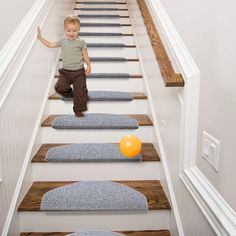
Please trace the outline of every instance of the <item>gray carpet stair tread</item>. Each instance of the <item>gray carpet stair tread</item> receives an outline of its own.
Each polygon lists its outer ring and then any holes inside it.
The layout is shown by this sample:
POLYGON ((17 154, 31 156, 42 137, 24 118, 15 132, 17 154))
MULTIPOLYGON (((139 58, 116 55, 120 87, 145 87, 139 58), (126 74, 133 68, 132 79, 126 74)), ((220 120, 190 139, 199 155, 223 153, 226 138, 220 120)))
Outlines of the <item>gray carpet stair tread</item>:
POLYGON ((117 33, 103 32, 80 32, 79 35, 81 36, 85 36, 96 37, 94 36, 98 37, 96 36, 105 37, 116 37, 129 36, 133 36, 133 34, 124 33, 120 33, 116 32, 117 33))
MULTIPOLYGON (((129 92, 111 91, 89 91, 88 93, 89 101, 132 101, 133 99, 132 94, 129 92)), ((64 97, 61 97, 61 100, 66 101, 73 101, 73 97, 68 98, 64 97)))
POLYGON ((105 2, 99 1, 77 1, 76 4, 93 4, 91 5, 98 4, 98 5, 105 4, 110 4, 112 5, 123 4, 121 5, 126 4, 128 3, 124 2, 118 2, 104 1, 105 2))
MULTIPOLYGON (((123 184, 132 188, 140 192, 145 195, 148 200, 148 209, 153 210, 170 209, 169 203, 160 183, 160 181, 156 180, 138 180, 136 181, 115 181, 115 182, 123 184)), ((50 190, 62 186, 72 183, 72 181, 54 182, 56 181, 51 182, 45 181, 38 181, 34 182, 26 194, 19 207, 17 211, 40 211, 40 206, 43 195, 50 190)))
POLYGON ((127 24, 113 23, 80 23, 81 28, 84 27, 118 27, 127 26, 131 26, 131 24, 127 24))
POLYGON ((139 125, 136 119, 123 115, 112 114, 106 113, 85 113, 83 117, 77 117, 73 114, 74 115, 66 115, 58 117, 55 118, 52 123, 52 127, 55 129, 138 129, 139 125))
POLYGON ((148 206, 146 197, 141 193, 123 184, 110 181, 81 181, 56 188, 45 193, 42 199, 40 209, 43 211, 121 211, 125 210, 130 211, 148 211, 148 206))
MULTIPOLYGON (((139 126, 152 126, 152 122, 148 116, 143 114, 128 114, 130 115, 125 115, 132 118, 133 118, 138 122, 139 126)), ((49 116, 42 122, 42 126, 45 127, 51 127, 52 125, 53 120, 57 117, 64 116, 66 115, 51 115, 49 116)), ((83 119, 82 117, 81 119, 83 119)))
MULTIPOLYGON (((147 161, 160 161, 160 158, 157 152, 152 143, 142 143, 142 152, 141 150, 142 157, 142 161, 146 162, 147 161)), ((50 148, 59 147, 65 145, 70 145, 68 144, 43 144, 39 149, 35 155, 32 160, 32 162, 37 163, 47 163, 46 159, 45 161, 46 154, 50 148)))
MULTIPOLYGON (((136 74, 120 73, 91 73, 91 74, 87 76, 87 79, 116 79, 139 79, 143 78, 141 74, 136 74)), ((59 75, 55 75, 55 78, 59 78, 59 75)))
MULTIPOLYGON (((132 99, 140 100, 145 99, 147 99, 147 97, 144 93, 138 92, 131 92, 132 99)), ((61 96, 59 94, 55 93, 51 95, 50 94, 49 99, 53 100, 57 100, 61 99, 61 96)))
POLYGON ((72 234, 68 234, 65 236, 124 236, 126 235, 110 231, 78 231, 80 232, 70 233, 72 234))
MULTIPOLYGON (((169 231, 167 230, 141 230, 137 231, 118 231, 116 232, 121 233, 127 236, 171 236, 169 231)), ((32 232, 23 232, 25 233, 21 233, 20 236, 64 236, 67 234, 72 233, 70 232, 38 232, 36 233, 32 232)))
MULTIPOLYGON (((93 62, 130 62, 139 61, 139 59, 137 58, 133 58, 117 57, 90 57, 90 61, 93 62)), ((59 61, 62 61, 62 59, 59 59, 59 61)))
POLYGON ((135 78, 140 79, 138 78, 143 78, 141 74, 136 74, 120 73, 92 73, 86 78, 96 78, 100 79, 98 78, 111 79, 124 79, 135 78))
POLYGON ((116 14, 118 15, 114 14, 78 14, 78 17, 81 18, 129 18, 129 16, 123 16, 116 14))
POLYGON ((120 152, 118 144, 100 143, 85 143, 81 144, 76 144, 64 145, 57 147, 50 148, 46 154, 45 158, 47 162, 123 162, 142 161, 142 156, 143 155, 139 154, 131 158, 127 158, 120 152))
POLYGON ((86 44, 88 48, 134 48, 137 46, 133 45, 128 45, 121 43, 88 43, 86 44))
POLYGON ((87 11, 128 11, 128 9, 122 8, 83 8, 85 7, 81 8, 76 8, 78 7, 74 8, 74 10, 87 11))

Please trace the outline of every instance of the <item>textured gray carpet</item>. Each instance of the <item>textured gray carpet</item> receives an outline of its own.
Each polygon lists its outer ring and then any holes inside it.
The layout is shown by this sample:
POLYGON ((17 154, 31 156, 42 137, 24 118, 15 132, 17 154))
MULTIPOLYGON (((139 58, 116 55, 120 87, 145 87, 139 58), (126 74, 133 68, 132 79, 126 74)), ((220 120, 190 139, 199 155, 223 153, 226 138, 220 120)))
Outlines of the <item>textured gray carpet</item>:
MULTIPOLYGON (((89 91, 88 94, 89 100, 92 101, 132 101, 133 99, 132 94, 128 92, 110 91, 89 91)), ((73 97, 70 98, 66 97, 61 97, 61 100, 66 101, 72 101, 73 99, 73 97)))
POLYGON ((122 57, 90 57, 90 61, 93 62, 126 62, 127 60, 126 58, 122 57))
POLYGON ((122 36, 122 33, 116 33, 102 32, 80 32, 79 35, 82 36, 122 36))
POLYGON ((55 118, 52 123, 52 127, 56 129, 137 129, 139 126, 138 121, 133 118, 127 116, 121 115, 112 114, 100 113, 91 113, 89 114, 85 114, 84 117, 77 117, 73 115, 69 115, 61 116, 55 118))
POLYGON ((81 18, 120 18, 120 15, 103 14, 93 14, 95 15, 91 14, 79 14, 78 17, 81 18))
POLYGON ((87 78, 119 78, 126 79, 130 78, 130 75, 127 73, 92 73, 88 75, 87 78))
POLYGON ((85 1, 79 1, 78 4, 93 4, 91 5, 98 4, 98 5, 105 4, 110 4, 108 5, 113 4, 111 5, 116 4, 128 4, 125 2, 118 2, 104 1, 105 2, 98 1, 89 1, 83 2, 85 1))
POLYGON ((120 9, 116 8, 76 8, 76 10, 85 11, 117 11, 120 9))
POLYGON ((80 23, 80 26, 83 27, 121 27, 121 24, 119 23, 80 23))
POLYGON ((64 145, 56 147, 50 148, 47 153, 46 156, 46 160, 50 162, 122 162, 141 161, 142 159, 142 155, 140 154, 132 158, 127 158, 120 152, 118 144, 113 144, 93 143, 87 143, 83 144, 76 144, 64 145))
POLYGON ((124 48, 125 46, 125 44, 119 43, 87 43, 87 47, 91 47, 104 48, 104 47, 109 48, 124 48))
POLYGON ((41 203, 41 210, 46 211, 52 210, 59 211, 65 210, 66 211, 101 211, 124 210, 132 210, 130 211, 139 210, 148 210, 148 206, 146 197, 141 193, 122 184, 108 181, 82 181, 75 183, 71 184, 51 190, 44 194, 41 203))
POLYGON ((108 231, 81 231, 79 232, 74 233, 70 234, 65 235, 67 236, 126 236, 124 235, 119 233, 108 231))

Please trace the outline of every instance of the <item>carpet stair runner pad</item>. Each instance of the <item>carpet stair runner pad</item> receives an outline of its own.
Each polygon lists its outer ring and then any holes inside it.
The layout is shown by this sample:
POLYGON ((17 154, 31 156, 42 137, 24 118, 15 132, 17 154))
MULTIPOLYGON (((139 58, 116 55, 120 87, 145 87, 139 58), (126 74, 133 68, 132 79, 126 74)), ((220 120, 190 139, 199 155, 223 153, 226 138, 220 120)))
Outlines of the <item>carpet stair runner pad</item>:
POLYGON ((126 45, 122 43, 88 43, 86 44, 88 48, 94 47, 99 48, 120 48, 131 47, 135 47, 135 45, 126 45))
POLYGON ((118 27, 127 26, 131 26, 131 24, 127 24, 113 23, 80 23, 80 26, 83 27, 118 27))
POLYGON ((78 1, 80 2, 76 2, 76 4, 100 4, 98 5, 105 4, 113 4, 111 5, 116 4, 128 4, 125 2, 115 2, 103 1, 105 2, 97 1, 89 1, 83 2, 85 1, 78 1))
MULTIPOLYGON (((124 57, 90 57, 90 61, 93 62, 120 62, 135 61, 139 61, 139 60, 135 58, 136 59, 128 59, 124 57)), ((59 61, 62 61, 62 59, 59 59, 59 61)))
POLYGON ((110 36, 114 37, 115 35, 115 37, 120 36, 118 37, 123 36, 133 36, 133 34, 126 34, 120 33, 116 32, 118 33, 101 32, 81 32, 80 31, 79 36, 102 36, 102 37, 106 36, 106 37, 110 36))
POLYGON ((50 148, 47 153, 45 159, 49 162, 96 162, 122 162, 137 161, 141 161, 142 159, 142 155, 140 154, 131 158, 128 158, 123 155, 122 154, 119 149, 119 145, 117 144, 95 143, 86 143, 84 144, 76 144, 64 145, 56 147, 50 148))
POLYGON ((81 18, 129 18, 129 16, 124 16, 116 15, 112 14, 114 15, 108 14, 95 14, 97 15, 89 14, 78 14, 78 17, 81 18))
MULTIPOLYGON (((132 101, 133 99, 132 94, 128 92, 110 91, 89 91, 88 94, 89 100, 92 101, 132 101)), ((61 97, 61 100, 66 101, 72 101, 73 99, 73 97, 70 98, 66 97, 61 97)))
POLYGON ((128 9, 118 8, 74 8, 74 10, 87 11, 128 11, 128 9))
MULTIPOLYGON (((138 78, 142 78, 142 75, 138 74, 119 73, 92 73, 87 76, 88 79, 92 78, 99 79, 121 79, 138 78)), ((59 75, 55 75, 55 78, 59 78, 59 75)))
POLYGON ((48 191, 43 196, 40 208, 40 210, 45 211, 109 211, 118 210, 147 211, 148 207, 146 196, 141 193, 125 185, 119 183, 107 181, 82 181, 75 183, 71 184, 48 191))
POLYGON ((88 75, 87 78, 119 78, 126 79, 131 78, 131 75, 127 73, 92 73, 88 75))
POLYGON ((136 129, 140 126, 139 125, 136 119, 127 116, 121 115, 112 114, 100 113, 92 113, 88 114, 84 114, 84 117, 77 117, 73 115, 69 115, 61 116, 55 118, 52 123, 52 127, 56 129, 136 129))
MULTIPOLYGON (((66 146, 73 144, 87 144, 85 143, 45 143, 43 144, 42 144, 36 153, 31 161, 33 163, 47 163, 46 159, 46 155, 49 150, 49 149, 57 147, 66 146)), ((160 158, 153 144, 151 143, 144 143, 146 142, 142 143, 142 147, 141 154, 143 163, 144 162, 155 162, 160 161, 160 158)), ((110 143, 113 144, 117 145, 120 143, 110 143)), ((104 143, 95 143, 101 145, 104 143)), ((132 162, 134 161, 132 160, 131 160, 132 162)))
MULTIPOLYGON (((111 182, 119 183, 135 190, 143 194, 148 199, 147 204, 148 202, 148 208, 150 211, 157 210, 167 210, 171 208, 165 193, 161 185, 160 181, 156 180, 133 180, 113 181, 111 182)), ((51 190, 61 187, 69 185, 73 183, 78 183, 78 181, 74 182, 75 181, 37 181, 33 182, 20 204, 18 208, 18 212, 24 211, 31 212, 35 212, 40 211, 40 206, 44 195, 51 190)))

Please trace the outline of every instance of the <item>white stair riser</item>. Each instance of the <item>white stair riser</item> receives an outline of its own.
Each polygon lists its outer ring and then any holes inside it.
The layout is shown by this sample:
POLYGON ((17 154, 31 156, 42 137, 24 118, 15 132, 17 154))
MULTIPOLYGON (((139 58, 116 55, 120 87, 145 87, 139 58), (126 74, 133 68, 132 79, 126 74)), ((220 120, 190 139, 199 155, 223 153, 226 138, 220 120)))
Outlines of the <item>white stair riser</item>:
POLYGON ((34 181, 88 181, 121 180, 156 180, 160 178, 160 162, 149 162, 127 163, 123 163, 119 162, 114 163, 102 162, 97 163, 93 162, 85 163, 87 162, 75 163, 62 163, 32 163, 34 176, 34 181))
MULTIPOLYGON (((80 38, 85 40, 87 44, 88 43, 118 43, 122 43, 128 45, 135 45, 134 38, 133 36, 111 36, 113 37, 105 36, 80 36, 80 38)), ((113 57, 117 57, 117 55, 113 55, 113 57)), ((99 55, 100 57, 104 55, 99 55)))
POLYGON ((98 27, 94 26, 95 27, 89 27, 81 26, 80 31, 81 32, 98 32, 102 33, 106 32, 113 33, 119 33, 130 34, 132 33, 132 29, 131 26, 112 27, 105 27, 107 26, 102 27, 98 27))
MULTIPOLYGON (((137 58, 137 53, 136 48, 88 48, 88 53, 90 57, 114 57, 114 56, 118 57, 133 58, 137 58)), ((105 70, 104 72, 106 72, 105 70)))
MULTIPOLYGON (((81 17, 80 20, 81 23, 111 23, 126 24, 130 24, 130 22, 129 18, 87 18, 87 17, 85 18, 81 17)), ((113 15, 118 15, 114 13, 113 15)))
POLYGON ((140 126, 138 129, 134 130, 130 130, 126 129, 122 130, 119 129, 115 130, 106 130, 100 129, 102 130, 96 129, 98 130, 88 129, 76 129, 78 130, 72 129, 65 129, 57 130, 50 127, 42 127, 42 143, 86 143, 90 142, 101 143, 109 143, 113 142, 117 143, 118 142, 126 135, 131 134, 135 135, 140 138, 141 142, 152 142, 152 138, 153 128, 152 126, 140 126))
POLYGON ((36 212, 20 212, 21 230, 23 232, 68 232, 82 230, 149 230, 154 230, 169 229, 169 210, 153 210, 145 214, 140 214, 136 213, 130 214, 126 213, 112 213, 114 212, 104 213, 100 212, 94 213, 82 213, 78 214, 71 212, 52 213, 36 212))
MULTIPOLYGON (((74 13, 75 15, 80 14, 117 14, 121 16, 126 16, 128 15, 128 11, 86 11, 74 10, 74 13)), ((114 7, 109 7, 112 8, 114 7)))
MULTIPOLYGON (((117 91, 136 92, 143 92, 143 87, 144 87, 143 83, 143 79, 96 79, 90 78, 92 79, 87 79, 87 85, 89 92, 90 90, 97 91, 117 91), (124 89, 125 87, 125 91, 124 89)), ((57 79, 54 79, 52 89, 53 92, 55 90, 53 89, 57 81, 57 79)))
MULTIPOLYGON (((147 111, 147 101, 145 100, 132 100, 134 101, 118 102, 114 102, 96 101, 92 101, 88 102, 88 111, 92 113, 107 113, 109 110, 109 113, 118 114, 145 114, 147 111)), ((67 102, 59 100, 49 100, 49 110, 50 114, 73 114, 73 109, 72 111, 73 104, 71 100, 71 102, 67 102)))
MULTIPOLYGON (((139 67, 139 62, 92 62, 92 73, 121 73, 136 74, 140 74, 141 72, 140 65, 139 67)), ((62 62, 59 62, 59 68, 62 67, 62 62)))

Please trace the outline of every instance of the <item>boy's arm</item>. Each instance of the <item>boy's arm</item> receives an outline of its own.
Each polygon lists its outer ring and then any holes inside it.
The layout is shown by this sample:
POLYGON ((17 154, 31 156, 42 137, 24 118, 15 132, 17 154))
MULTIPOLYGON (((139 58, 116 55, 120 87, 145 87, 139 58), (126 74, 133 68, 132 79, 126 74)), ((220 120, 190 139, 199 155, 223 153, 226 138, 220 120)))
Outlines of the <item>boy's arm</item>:
POLYGON ((57 43, 55 42, 51 42, 44 38, 44 36, 43 38, 41 34, 41 30, 38 26, 37 37, 43 44, 49 48, 54 48, 59 47, 57 43))
POLYGON ((87 65, 86 69, 85 70, 85 74, 88 75, 91 73, 91 64, 90 59, 88 55, 87 49, 85 48, 82 49, 83 59, 87 65))

